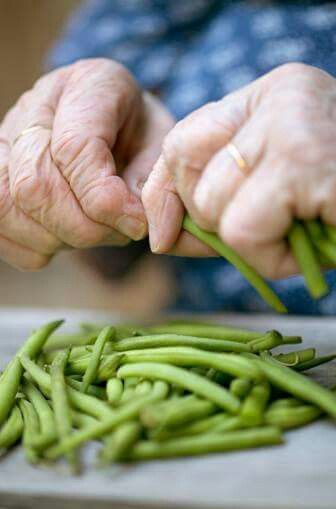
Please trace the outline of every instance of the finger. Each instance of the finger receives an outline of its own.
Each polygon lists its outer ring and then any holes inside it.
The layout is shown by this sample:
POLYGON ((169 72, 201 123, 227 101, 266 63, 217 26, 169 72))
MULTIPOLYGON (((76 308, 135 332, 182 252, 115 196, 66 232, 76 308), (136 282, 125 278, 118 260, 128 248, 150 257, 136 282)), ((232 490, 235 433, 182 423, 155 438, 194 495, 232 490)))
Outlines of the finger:
POLYGON ((41 254, 52 256, 63 245, 57 238, 52 235, 43 227, 27 216, 19 209, 14 204, 11 197, 9 188, 8 161, 10 152, 10 148, 5 138, 0 132, 0 235, 4 235, 7 239, 16 242, 41 254))
POLYGON ((288 184, 279 172, 269 172, 269 167, 265 165, 254 172, 239 190, 224 212, 219 225, 219 236, 231 246, 250 264, 263 276, 274 279, 285 277, 298 272, 298 267, 285 239, 288 230, 292 221, 293 200, 288 190, 288 184))
POLYGON ((146 220, 140 200, 130 192, 123 180, 116 175, 116 169, 111 150, 115 143, 129 116, 136 110, 141 99, 138 89, 128 73, 119 65, 107 60, 91 60, 75 65, 65 87, 55 116, 51 146, 52 157, 64 178, 68 182, 85 214, 93 221, 112 228, 136 240, 142 238, 147 232, 146 220))
POLYGON ((136 141, 128 147, 129 157, 130 161, 123 173, 123 179, 132 193, 140 199, 143 187, 154 165, 160 154, 163 139, 175 123, 173 118, 168 111, 157 98, 148 93, 144 93, 143 115, 138 122, 138 131, 133 138, 136 141))
POLYGON ((142 198, 147 218, 149 230, 149 238, 151 250, 155 253, 164 253, 170 250, 177 240, 181 230, 184 213, 184 207, 182 202, 176 192, 172 174, 170 173, 161 156, 155 165, 142 191, 142 198))
POLYGON ((41 269, 47 265, 50 261, 50 257, 38 253, 32 250, 10 240, 5 237, 0 235, 0 259, 12 266, 18 269, 25 271, 36 271, 41 269))

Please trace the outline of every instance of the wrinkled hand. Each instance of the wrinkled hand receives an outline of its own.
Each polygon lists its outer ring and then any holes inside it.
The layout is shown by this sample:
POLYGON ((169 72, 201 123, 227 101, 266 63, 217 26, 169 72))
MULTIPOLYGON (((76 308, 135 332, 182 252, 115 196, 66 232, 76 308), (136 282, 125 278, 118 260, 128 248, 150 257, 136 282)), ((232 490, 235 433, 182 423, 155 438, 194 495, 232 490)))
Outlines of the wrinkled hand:
POLYGON ((284 277, 296 272, 298 268, 285 240, 285 236, 294 218, 309 219, 319 217, 326 223, 336 225, 336 79, 318 69, 300 64, 288 64, 276 69, 250 85, 196 111, 177 124, 165 139, 162 153, 143 191, 143 200, 148 219, 151 245, 154 252, 168 252, 198 256, 206 254, 203 247, 192 240, 188 234, 180 231, 185 206, 200 227, 215 232, 263 275, 272 278, 284 277), (226 148, 228 141, 234 144, 247 162, 248 172, 242 172, 226 148))
POLYGON ((140 197, 143 184, 159 154, 162 140, 173 124, 171 117, 156 99, 147 94, 142 94, 130 74, 120 65, 108 60, 96 59, 80 61, 70 66, 59 69, 41 78, 30 91, 26 92, 9 112, 0 127, 0 258, 21 269, 33 270, 43 267, 58 250, 69 247, 82 248, 104 245, 124 245, 131 239, 142 239, 147 233, 147 223, 140 197))

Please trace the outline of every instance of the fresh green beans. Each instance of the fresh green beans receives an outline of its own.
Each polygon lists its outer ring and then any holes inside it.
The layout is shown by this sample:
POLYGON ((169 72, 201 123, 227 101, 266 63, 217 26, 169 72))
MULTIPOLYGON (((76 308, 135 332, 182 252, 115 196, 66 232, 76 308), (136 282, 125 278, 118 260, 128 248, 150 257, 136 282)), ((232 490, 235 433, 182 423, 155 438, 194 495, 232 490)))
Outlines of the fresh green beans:
POLYGON ((240 405, 240 401, 227 390, 220 386, 202 377, 184 369, 165 364, 153 363, 139 363, 126 365, 120 368, 117 373, 117 376, 122 379, 132 376, 144 376, 150 379, 159 379, 179 386, 191 391, 200 396, 208 399, 220 407, 234 414, 238 412, 240 405))
POLYGON ((194 223, 189 215, 185 215, 183 222, 183 228, 195 237, 210 247, 237 268, 255 289, 259 294, 272 308, 281 313, 287 312, 286 308, 272 289, 266 283, 263 278, 236 253, 232 248, 225 244, 214 234, 202 230, 194 223))
POLYGON ((47 324, 35 331, 31 335, 20 349, 14 359, 10 362, 1 376, 0 381, 0 426, 3 424, 14 404, 16 394, 18 390, 23 371, 19 358, 22 355, 26 355, 32 358, 37 357, 51 333, 63 323, 63 320, 59 320, 47 324))
POLYGON ((295 221, 292 226, 288 234, 288 238, 291 248, 306 282, 308 288, 311 294, 315 298, 320 298, 328 293, 328 287, 319 265, 319 262, 310 239, 307 234, 303 226, 299 221, 295 221))
POLYGON ((327 260, 333 264, 336 264, 336 244, 330 240, 326 236, 322 226, 318 221, 315 220, 305 221, 305 226, 310 236, 311 240, 318 252, 320 252, 327 260))
POLYGON ((312 403, 323 410, 331 416, 331 417, 336 418, 336 394, 335 394, 316 383, 312 380, 296 372, 267 356, 263 360, 255 358, 255 361, 260 368, 271 383, 300 399, 312 403))
MULTIPOLYGON (((6 408, 6 419, 0 427, 0 452, 9 450, 18 441, 22 442, 28 461, 34 463, 66 457, 75 472, 78 468, 77 449, 91 440, 101 441, 100 463, 105 465, 111 462, 141 460, 218 452, 281 443, 281 431, 303 426, 326 414, 336 418, 336 390, 327 389, 300 372, 334 359, 336 354, 316 358, 315 349, 307 348, 287 353, 270 354, 270 349, 303 341, 300 336, 282 336, 278 331, 258 332, 244 331, 207 323, 179 321, 152 327, 140 328, 128 325, 86 328, 97 337, 94 344, 77 346, 71 352, 70 347, 41 352, 48 335, 60 322, 49 324, 35 333, 9 364, 0 379, 0 395, 4 394, 4 403, 0 398, 0 408, 6 408)), ((79 345, 87 331, 76 338, 79 345)))
POLYGON ((107 326, 100 332, 96 341, 86 370, 84 374, 80 390, 84 393, 86 393, 90 384, 91 384, 95 381, 102 353, 105 343, 111 339, 114 333, 113 327, 107 326))
POLYGON ((265 427, 261 428, 228 432, 224 434, 209 433, 201 436, 179 438, 165 442, 157 442, 151 441, 141 442, 136 445, 129 454, 128 459, 140 461, 152 459, 168 458, 178 456, 189 456, 251 448, 280 444, 282 443, 282 438, 281 433, 277 427, 265 427))
POLYGON ((158 380, 154 385, 151 394, 142 397, 128 403, 117 409, 112 416, 105 419, 91 426, 88 426, 74 433, 69 437, 64 439, 58 444, 48 449, 45 453, 46 458, 51 459, 56 459, 62 455, 76 448, 88 440, 93 439, 97 439, 112 431, 119 425, 135 418, 144 406, 153 402, 162 400, 167 396, 169 389, 168 385, 164 382, 158 380))
POLYGON ((12 409, 10 414, 7 420, 0 429, 0 451, 12 447, 21 438, 23 431, 23 421, 21 413, 18 407, 15 405, 12 409))
MULTIPOLYGON (((108 404, 103 401, 98 400, 98 399, 87 394, 83 394, 69 386, 68 390, 68 394, 71 404, 80 411, 88 414, 94 417, 103 419, 113 415, 113 413, 108 404)), ((45 395, 50 395, 51 391, 51 382, 50 375, 44 371, 26 356, 22 355, 20 358, 22 365, 45 395)))

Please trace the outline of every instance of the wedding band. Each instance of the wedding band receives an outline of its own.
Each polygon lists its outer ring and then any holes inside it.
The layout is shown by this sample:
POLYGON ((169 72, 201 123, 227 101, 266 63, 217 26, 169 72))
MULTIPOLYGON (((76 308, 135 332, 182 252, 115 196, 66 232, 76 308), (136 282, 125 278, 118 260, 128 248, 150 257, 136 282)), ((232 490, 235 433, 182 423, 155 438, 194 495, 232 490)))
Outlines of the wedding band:
POLYGON ((243 173, 248 174, 248 170, 249 170, 248 166, 245 160, 242 156, 240 152, 237 148, 233 143, 229 143, 225 146, 227 150, 234 160, 239 168, 243 173))
POLYGON ((19 139, 27 134, 28 134, 32 133, 41 129, 45 129, 49 130, 51 129, 42 125, 36 125, 38 124, 34 125, 21 131, 15 138, 12 144, 13 145, 15 145, 19 139))

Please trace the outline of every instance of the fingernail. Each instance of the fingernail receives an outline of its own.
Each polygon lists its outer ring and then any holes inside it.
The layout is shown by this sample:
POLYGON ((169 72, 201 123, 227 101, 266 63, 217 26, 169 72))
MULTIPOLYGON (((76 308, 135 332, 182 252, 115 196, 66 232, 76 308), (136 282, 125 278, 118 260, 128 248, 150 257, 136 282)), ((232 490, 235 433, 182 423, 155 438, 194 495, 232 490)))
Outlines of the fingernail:
POLYGON ((138 240, 143 239, 146 233, 147 229, 146 224, 139 220, 129 216, 123 215, 117 220, 116 225, 117 230, 121 233, 129 237, 134 240, 138 240))

